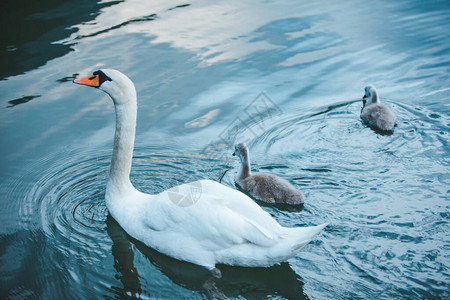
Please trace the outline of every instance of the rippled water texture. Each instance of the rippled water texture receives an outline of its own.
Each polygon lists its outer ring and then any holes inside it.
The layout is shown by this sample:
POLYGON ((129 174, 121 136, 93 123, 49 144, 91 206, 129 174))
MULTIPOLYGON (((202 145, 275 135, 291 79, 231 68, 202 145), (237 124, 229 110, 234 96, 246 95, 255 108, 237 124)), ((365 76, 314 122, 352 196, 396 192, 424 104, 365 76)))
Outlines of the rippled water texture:
POLYGON ((104 67, 120 69, 136 83, 139 105, 136 142, 131 179, 137 188, 148 193, 157 193, 181 183, 203 178, 215 179, 233 188, 239 162, 231 155, 235 141, 246 141, 249 146, 253 171, 275 174, 288 180, 305 194, 304 210, 270 205, 262 206, 284 226, 304 226, 330 222, 322 234, 288 262, 271 268, 220 267, 224 276, 216 285, 229 298, 344 299, 402 299, 449 298, 450 266, 449 204, 450 52, 450 6, 448 1, 373 1, 257 1, 195 2, 131 0, 123 1, 4 1, 0 2, 1 43, 0 68, 0 299, 189 298, 208 298, 202 286, 209 275, 204 269, 163 256, 128 236, 109 215, 104 202, 114 131, 114 108, 109 98, 98 90, 72 85, 72 79, 104 67), (375 84, 383 101, 397 115, 397 125, 390 134, 375 131, 360 122, 361 100, 365 84, 375 84))

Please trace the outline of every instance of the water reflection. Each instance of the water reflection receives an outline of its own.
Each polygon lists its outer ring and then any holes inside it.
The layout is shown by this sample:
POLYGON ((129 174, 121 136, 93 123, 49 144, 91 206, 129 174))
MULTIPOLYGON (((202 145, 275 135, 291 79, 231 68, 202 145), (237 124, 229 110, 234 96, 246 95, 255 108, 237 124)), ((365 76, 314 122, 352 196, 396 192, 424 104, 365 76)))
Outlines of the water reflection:
POLYGON ((10 104, 8 107, 13 107, 20 104, 26 103, 32 100, 41 96, 42 95, 34 95, 30 96, 26 96, 16 99, 11 100, 7 102, 10 104))
POLYGON ((76 26, 77 32, 59 42, 67 45, 74 44, 76 40, 95 36, 122 28, 119 33, 146 33, 152 36, 151 42, 155 44, 169 44, 173 47, 189 51, 198 56, 203 63, 209 64, 233 60, 241 60, 257 52, 269 52, 279 51, 277 56, 289 53, 295 56, 282 64, 288 65, 303 62, 309 62, 335 54, 340 50, 335 45, 343 42, 334 35, 317 35, 316 24, 328 18, 326 14, 316 15, 314 4, 300 4, 279 5, 275 3, 266 3, 263 7, 257 2, 244 4, 211 4, 205 1, 198 1, 193 4, 186 4, 174 6, 181 9, 167 9, 168 3, 153 2, 151 6, 141 0, 129 0, 104 10, 93 22, 85 23, 76 26), (306 53, 304 46, 304 39, 309 45, 310 52, 307 58, 291 45, 302 42, 302 47, 296 47, 306 53), (322 49, 323 54, 313 53, 318 43, 322 49), (158 18, 158 22, 147 23, 155 18, 158 18), (292 16, 288 19, 282 19, 287 14, 292 16), (288 46, 289 50, 282 51, 288 46))
MULTIPOLYGON (((116 278, 120 280, 122 287, 111 287, 120 296, 127 296, 140 297, 142 292, 141 281, 151 283, 154 274, 140 274, 134 265, 135 257, 134 251, 138 251, 144 256, 175 284, 200 293, 205 293, 205 283, 210 277, 210 272, 201 267, 173 259, 155 251, 127 235, 120 226, 112 217, 108 216, 106 222, 108 234, 113 241, 112 252, 114 259, 114 267, 117 273, 116 278), (136 248, 131 247, 132 243, 136 248)), ((223 277, 216 282, 218 290, 207 294, 218 300, 222 293, 228 297, 237 297, 241 296, 255 299, 264 298, 270 295, 275 295, 290 299, 309 299, 304 293, 302 279, 292 269, 287 262, 268 268, 248 268, 220 266, 223 277)), ((171 298, 171 295, 160 294, 155 297, 171 298)))
POLYGON ((111 249, 114 260, 114 268, 116 271, 116 278, 122 283, 121 287, 112 286, 112 289, 116 292, 118 296, 126 296, 138 297, 142 290, 139 281, 139 275, 134 265, 134 254, 129 241, 125 233, 117 222, 108 214, 106 221, 106 230, 113 243, 111 249))
POLYGON ((115 1, 105 1, 98 3, 87 0, 78 1, 76 4, 71 1, 60 1, 48 0, 36 2, 32 0, 14 1, 6 0, 0 2, 0 25, 2 29, 0 43, 0 79, 19 74, 39 67, 43 65, 54 58, 63 56, 74 50, 69 46, 54 42, 64 38, 76 30, 71 26, 91 20, 98 14, 100 9, 108 7, 115 4, 115 1))

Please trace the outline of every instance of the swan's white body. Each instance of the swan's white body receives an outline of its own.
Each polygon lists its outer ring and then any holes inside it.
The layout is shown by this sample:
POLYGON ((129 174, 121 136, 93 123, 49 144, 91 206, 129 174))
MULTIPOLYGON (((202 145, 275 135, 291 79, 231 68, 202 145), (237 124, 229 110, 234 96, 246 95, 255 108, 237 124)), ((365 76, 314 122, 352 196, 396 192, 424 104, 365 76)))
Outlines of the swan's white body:
POLYGON ((378 128, 382 130, 387 131, 392 130, 395 124, 396 117, 390 109, 386 105, 382 104, 379 100, 377 91, 373 85, 368 85, 370 86, 365 87, 365 93, 363 97, 363 108, 360 115, 362 120, 366 123, 370 125, 378 128))
POLYGON ((263 267, 282 262, 292 257, 327 225, 325 224, 313 227, 286 228, 281 226, 266 212, 244 194, 221 184, 210 180, 202 180, 192 183, 184 184, 155 195, 145 194, 135 189, 129 179, 134 141, 137 109, 135 88, 131 80, 117 70, 102 70, 99 83, 89 83, 94 76, 75 80, 76 83, 95 86, 107 92, 114 101, 116 114, 116 128, 110 175, 105 194, 106 205, 111 215, 129 235, 160 252, 172 257, 199 265, 212 271, 218 263, 238 266, 263 267), (176 191, 177 195, 189 195, 195 185, 196 193, 189 205, 179 205, 171 193, 176 191))

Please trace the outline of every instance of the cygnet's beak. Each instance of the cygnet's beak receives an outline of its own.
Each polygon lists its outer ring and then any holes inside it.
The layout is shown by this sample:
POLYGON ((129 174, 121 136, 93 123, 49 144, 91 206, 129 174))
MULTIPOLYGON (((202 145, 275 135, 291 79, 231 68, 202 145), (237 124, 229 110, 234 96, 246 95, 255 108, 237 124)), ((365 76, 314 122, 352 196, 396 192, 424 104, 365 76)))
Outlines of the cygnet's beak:
POLYGON ((369 96, 365 94, 364 94, 362 98, 363 105, 365 105, 367 101, 367 99, 369 96))
POLYGON ((73 82, 82 85, 84 85, 96 87, 98 88, 100 85, 99 75, 91 75, 93 76, 83 77, 85 78, 80 78, 73 80, 73 82))
POLYGON ((237 154, 233 153, 232 156, 235 156, 237 154))

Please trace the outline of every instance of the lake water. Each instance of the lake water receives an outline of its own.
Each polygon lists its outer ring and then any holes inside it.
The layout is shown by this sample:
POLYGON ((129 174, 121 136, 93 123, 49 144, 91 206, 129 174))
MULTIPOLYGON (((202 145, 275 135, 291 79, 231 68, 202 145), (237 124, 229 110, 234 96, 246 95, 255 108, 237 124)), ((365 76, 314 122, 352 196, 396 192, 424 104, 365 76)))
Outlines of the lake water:
POLYGON ((139 106, 135 149, 131 179, 140 190, 156 194, 176 184, 202 178, 216 179, 233 188, 239 162, 232 155, 234 142, 243 140, 248 142, 254 171, 275 174, 289 180, 306 195, 303 211, 268 205, 263 207, 284 226, 307 226, 330 222, 321 235, 288 262, 268 269, 221 267, 223 277, 216 285, 228 298, 251 299, 402 299, 449 298, 450 271, 449 138, 450 118, 450 5, 448 1, 223 1, 87 1, 5 1, 1 2, 0 109, 0 299, 188 298, 201 299, 208 297, 202 287, 209 274, 202 268, 168 258, 130 238, 108 214, 104 201, 115 123, 112 101, 100 91, 75 85, 70 81, 102 68, 116 68, 129 76, 137 86, 139 106), (397 125, 392 134, 380 134, 361 123, 359 116, 364 86, 371 83, 377 87, 382 100, 397 114, 397 125))

